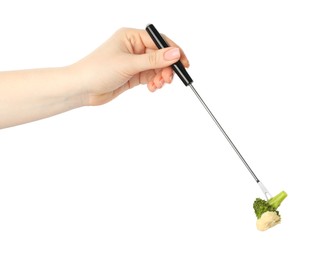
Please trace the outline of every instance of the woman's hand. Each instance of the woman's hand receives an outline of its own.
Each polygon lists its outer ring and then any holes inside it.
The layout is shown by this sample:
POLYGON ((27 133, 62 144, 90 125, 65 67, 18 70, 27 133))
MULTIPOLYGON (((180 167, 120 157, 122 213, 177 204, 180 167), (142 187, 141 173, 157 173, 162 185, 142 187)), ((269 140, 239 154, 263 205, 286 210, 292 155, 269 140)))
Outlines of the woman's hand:
POLYGON ((170 65, 176 62, 180 59, 186 68, 189 62, 179 47, 169 39, 165 37, 171 47, 158 50, 145 30, 123 28, 119 30, 107 41, 88 56, 69 66, 57 68, 46 68, 4 72, 0 72, 0 128, 13 126, 49 117, 78 107, 90 105, 100 105, 110 101, 125 91, 139 84, 147 84, 149 90, 153 91, 172 81, 173 72, 170 65))
POLYGON ((171 47, 159 50, 157 48, 152 40, 145 30, 123 28, 118 31, 102 45, 89 55, 72 66, 76 74, 80 80, 80 87, 83 92, 83 99, 84 105, 100 105, 109 102, 120 94, 129 89, 140 84, 147 84, 148 89, 152 92, 162 87, 166 83, 171 83, 173 76, 173 72, 170 65, 176 62, 180 59, 184 66, 188 68, 189 64, 182 50, 176 44, 166 37, 164 37, 171 47))

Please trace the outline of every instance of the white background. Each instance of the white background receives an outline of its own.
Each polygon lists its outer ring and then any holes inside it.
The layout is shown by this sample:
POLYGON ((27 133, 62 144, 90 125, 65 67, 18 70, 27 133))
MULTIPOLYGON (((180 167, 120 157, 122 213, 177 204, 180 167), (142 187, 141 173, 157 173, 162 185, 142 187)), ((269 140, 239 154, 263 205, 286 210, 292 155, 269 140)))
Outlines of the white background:
POLYGON ((143 28, 150 22, 185 49, 191 64, 189 72, 198 91, 260 179, 274 195, 284 189, 289 195, 280 208, 283 223, 265 232, 257 231, 252 206, 254 199, 263 195, 255 182, 189 88, 184 87, 177 77, 173 83, 154 93, 150 93, 145 86, 136 87, 105 106, 80 108, 54 117, 0 131, 0 260, 23 259, 110 259, 286 259, 290 257, 298 259, 315 259, 315 184, 315 116, 316 22, 314 1, 64 1, 23 1, 12 0, 0 2, 0 71, 69 65, 90 53, 121 27, 143 28))

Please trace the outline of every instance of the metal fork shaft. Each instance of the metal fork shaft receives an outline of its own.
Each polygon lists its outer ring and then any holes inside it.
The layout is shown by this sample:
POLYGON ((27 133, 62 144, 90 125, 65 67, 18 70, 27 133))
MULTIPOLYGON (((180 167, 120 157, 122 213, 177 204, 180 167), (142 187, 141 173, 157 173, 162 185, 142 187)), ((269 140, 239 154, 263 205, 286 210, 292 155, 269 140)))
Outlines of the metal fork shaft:
POLYGON ((234 144, 227 134, 218 121, 214 115, 210 110, 206 104, 193 86, 192 84, 189 84, 190 87, 199 100, 202 104, 213 120, 218 127, 229 143, 241 160, 253 177, 257 183, 261 182, 259 180, 244 158, 243 157, 234 144))

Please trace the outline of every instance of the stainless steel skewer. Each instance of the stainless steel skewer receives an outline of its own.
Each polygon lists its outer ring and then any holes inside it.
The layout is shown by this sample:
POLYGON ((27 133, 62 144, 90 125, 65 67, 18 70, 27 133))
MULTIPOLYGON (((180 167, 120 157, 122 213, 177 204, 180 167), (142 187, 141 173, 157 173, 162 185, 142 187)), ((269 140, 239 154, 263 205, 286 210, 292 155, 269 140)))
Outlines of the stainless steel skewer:
POLYGON ((264 194, 267 200, 271 198, 272 197, 271 195, 262 183, 255 174, 249 165, 239 151, 227 134, 218 121, 214 115, 210 110, 206 104, 193 86, 192 84, 189 84, 190 87, 194 93, 206 110, 213 120, 220 130, 227 140, 238 156, 248 170, 260 187, 264 194))
MULTIPOLYGON (((267 200, 271 198, 272 196, 263 184, 258 178, 248 164, 244 158, 234 144, 222 127, 214 115, 210 110, 206 104, 196 90, 192 85, 193 81, 181 62, 179 61, 172 65, 172 67, 175 72, 186 86, 189 86, 201 103, 211 117, 215 123, 227 140, 240 159, 246 167, 250 173, 257 183, 264 194, 267 200)), ((146 27, 146 30, 159 49, 169 47, 169 46, 154 26, 151 24, 146 27)))

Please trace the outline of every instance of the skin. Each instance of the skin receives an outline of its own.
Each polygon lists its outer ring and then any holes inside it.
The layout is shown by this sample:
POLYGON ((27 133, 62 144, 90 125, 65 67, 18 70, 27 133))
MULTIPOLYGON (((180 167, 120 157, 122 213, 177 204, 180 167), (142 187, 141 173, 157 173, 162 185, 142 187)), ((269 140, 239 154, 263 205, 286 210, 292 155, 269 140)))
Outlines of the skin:
POLYGON ((68 66, 56 68, 46 68, 16 71, 0 72, 0 128, 11 127, 56 115, 80 107, 102 105, 112 100, 127 90, 141 84, 147 84, 147 88, 153 92, 160 88, 166 83, 172 83, 173 71, 169 66, 180 59, 185 67, 189 67, 189 62, 180 47, 167 37, 163 36, 171 47, 158 50, 145 30, 141 30, 129 28, 121 28, 113 34, 110 38, 94 51, 82 59, 68 66))

